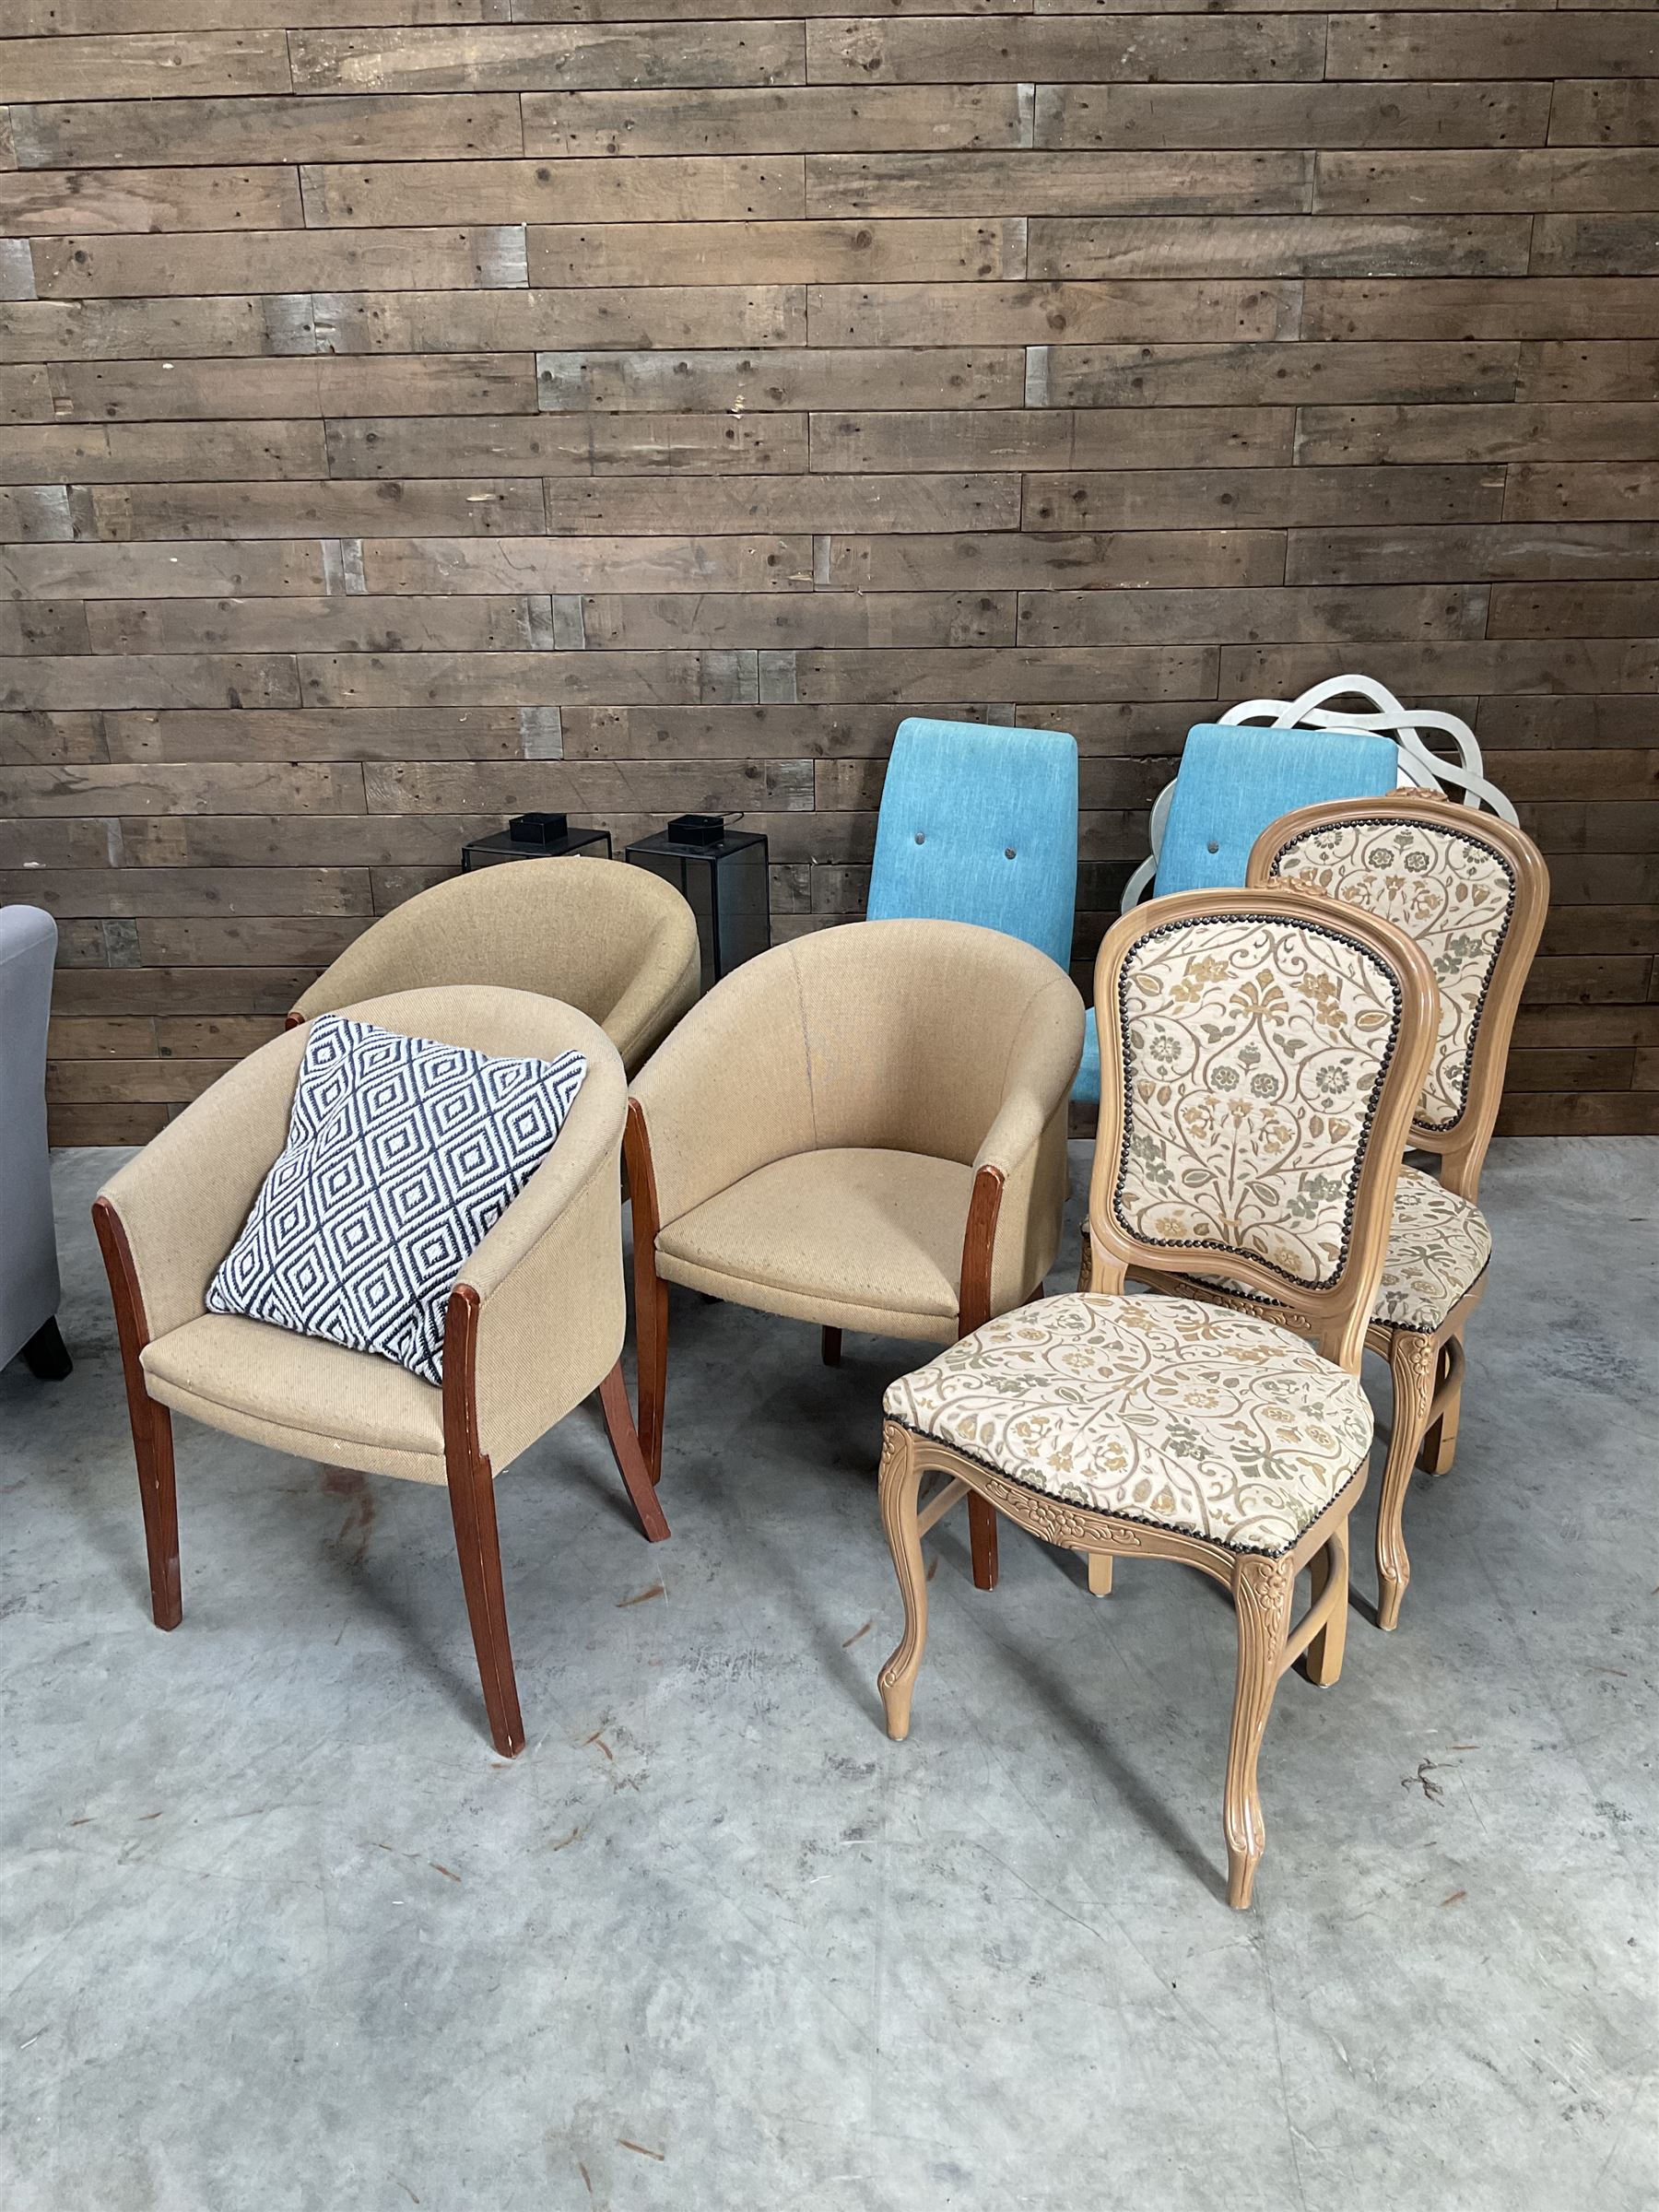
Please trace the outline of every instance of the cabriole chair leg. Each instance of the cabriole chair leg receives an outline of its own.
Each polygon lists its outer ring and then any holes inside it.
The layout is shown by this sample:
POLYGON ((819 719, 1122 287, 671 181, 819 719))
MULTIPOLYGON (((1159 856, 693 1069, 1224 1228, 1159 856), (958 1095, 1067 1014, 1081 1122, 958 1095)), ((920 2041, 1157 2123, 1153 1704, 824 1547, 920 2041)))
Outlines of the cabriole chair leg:
POLYGON ((888 1736, 902 1741, 909 1734, 912 1690, 924 1652, 927 1629, 926 1577, 918 1523, 919 1492, 924 1471, 913 1442, 905 1431, 890 1425, 885 1431, 879 1478, 879 1510, 895 1566, 904 1608, 904 1630, 900 1641, 877 1677, 888 1736))
POLYGON ((1237 1617, 1238 1668, 1224 1794, 1224 1827, 1229 1861, 1228 1902, 1238 1910, 1249 1907, 1256 1869, 1264 1850, 1265 1830, 1257 1783, 1258 1757, 1283 1660, 1289 1626, 1294 1577, 1287 1559, 1250 1556, 1240 1559, 1234 1572, 1233 1595, 1237 1617))
POLYGON ((1405 1504, 1431 1403, 1438 1361, 1432 1339, 1418 1332, 1394 1329, 1388 1350, 1394 1399, 1393 1426, 1378 1502, 1376 1534, 1376 1560, 1378 1578, 1378 1627, 1388 1631, 1396 1628, 1411 1570, 1403 1531, 1405 1504))
MULTIPOLYGON (((1450 1471, 1454 1462, 1461 1409, 1462 1383, 1461 1376, 1448 1394, 1446 1402, 1427 1432, 1418 1455, 1418 1465, 1430 1476, 1441 1476, 1450 1471)), ((1437 1367, 1436 1386, 1437 1390, 1449 1375, 1461 1352, 1461 1334, 1442 1346, 1437 1367)))

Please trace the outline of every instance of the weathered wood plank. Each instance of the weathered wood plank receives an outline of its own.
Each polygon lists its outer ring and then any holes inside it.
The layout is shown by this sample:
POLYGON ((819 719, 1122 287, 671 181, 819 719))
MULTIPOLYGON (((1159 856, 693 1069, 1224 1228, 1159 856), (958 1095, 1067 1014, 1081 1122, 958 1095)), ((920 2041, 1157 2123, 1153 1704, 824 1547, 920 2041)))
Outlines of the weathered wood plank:
POLYGON ((318 293, 313 300, 318 345, 335 353, 491 351, 598 347, 611 347, 799 346, 806 337, 806 289, 799 286, 673 286, 639 289, 499 290, 442 294, 410 292, 318 293))
POLYGON ((255 422, 229 425, 60 425, 0 428, 0 482, 37 485, 52 478, 65 484, 157 484, 176 493, 194 477, 215 475, 247 479, 276 479, 324 473, 326 465, 323 427, 318 422, 255 422))
POLYGON ((112 760, 173 762, 271 759, 350 762, 370 759, 517 759, 559 758, 563 747, 559 712, 557 708, 331 710, 312 706, 298 712, 111 712, 102 717, 103 735, 112 760))
POLYGON ((1093 535, 987 534, 959 536, 830 536, 819 580, 832 588, 884 592, 963 589, 1042 591, 1053 589, 1105 587, 1273 585, 1284 581, 1285 535, 1276 530, 1170 529, 1093 535))
POLYGON ((1464 277, 1522 276, 1528 270, 1533 218, 1524 216, 1403 215, 1318 215, 1269 217, 1032 218, 1028 265, 1031 277, 1062 280, 1152 277, 1238 276, 1335 278, 1358 276, 1464 277))
POLYGON ((710 536, 631 535, 547 538, 539 536, 365 538, 360 554, 367 590, 385 594, 539 592, 571 594, 591 589, 654 594, 810 589, 813 582, 813 548, 810 536, 762 534, 710 536))
POLYGON ((354 915, 372 912, 368 870, 330 867, 208 870, 130 868, 0 871, 0 902, 27 898, 59 917, 134 918, 159 915, 354 915))
POLYGON ((641 24, 617 27, 526 24, 326 31, 296 30, 289 40, 295 90, 346 93, 573 89, 802 83, 805 53, 799 23, 641 24))
POLYGON ((1531 269, 1535 276, 1653 276, 1659 273, 1659 245, 1655 245, 1655 227, 1651 215, 1610 214, 1540 215, 1535 218, 1531 269))
POLYGON ((1645 523, 1559 525, 1514 524, 1393 529, 1359 525, 1290 533, 1286 579, 1291 584, 1376 583, 1475 580, 1659 577, 1659 527, 1645 523))
POLYGON ((1214 696, 1217 656, 1213 648, 1182 647, 1170 649, 968 649, 954 651, 807 651, 796 655, 797 693, 803 700, 930 703, 966 691, 1008 700, 1214 696))
POLYGON ((1101 412, 1043 408, 1007 412, 915 411, 858 415, 822 413, 811 417, 812 468, 819 473, 917 470, 1192 467, 1255 467, 1287 465, 1291 461, 1295 418, 1289 408, 1185 406, 1178 409, 1140 408, 1101 412))
POLYGON ((528 475, 559 477, 645 472, 681 473, 800 474, 807 468, 807 428, 805 415, 762 414, 748 419, 729 415, 543 414, 332 421, 327 433, 328 471, 335 477, 418 478, 428 474, 528 475))
POLYGON ((1405 153, 1328 151, 1318 155, 1315 206, 1334 212, 1409 212, 1429 206, 1442 212, 1647 209, 1659 204, 1659 150, 1583 150, 1552 147, 1547 149, 1421 150, 1405 153))
POLYGON ((299 673, 305 704, 330 707, 374 706, 512 706, 546 704, 730 702, 756 697, 755 653, 751 651, 605 653, 522 652, 402 653, 390 658, 376 654, 301 654, 299 673))
POLYGON ((0 176, 0 228, 17 236, 43 237, 92 232, 122 233, 257 230, 300 227, 304 219, 297 177, 292 168, 200 168, 135 170, 17 171, 0 176))
POLYGON ((1015 643, 1016 601, 1013 592, 874 592, 688 595, 588 594, 581 602, 584 643, 601 651, 669 648, 688 645, 770 649, 841 646, 943 647, 1015 643))
POLYGON ((51 394, 59 419, 147 422, 337 416, 418 417, 534 411, 536 401, 533 355, 452 354, 436 356, 299 357, 256 360, 163 360, 54 363, 50 373, 51 394))
POLYGON ((171 167, 228 162, 292 162, 515 156, 524 150, 517 100, 512 95, 312 97, 289 93, 280 98, 97 100, 19 105, 11 110, 18 159, 23 168, 69 169, 102 165, 138 166, 165 162, 171 167))
POLYGON ((701 221, 799 217, 806 212, 801 156, 667 158, 638 162, 611 159, 569 159, 557 164, 525 159, 376 161, 368 165, 310 164, 302 171, 305 218, 312 226, 402 226, 444 224, 639 223, 690 216, 701 221))
POLYGON ((730 283, 766 285, 910 282, 990 282, 1024 276, 1026 253, 1024 227, 1013 220, 939 219, 881 221, 729 221, 714 226, 694 221, 616 221, 587 226, 538 224, 527 232, 530 280, 533 287, 730 283))
POLYGON ((806 159, 806 213, 810 217, 1048 216, 1300 213, 1311 205, 1312 159, 1302 152, 975 152, 965 153, 812 154, 806 159))
POLYGON ((1576 9, 1556 13, 1387 13, 1331 17, 1323 73, 1331 80, 1551 78, 1571 74, 1614 77, 1659 76, 1659 30, 1645 11, 1618 12, 1576 9))
POLYGON ((1401 465, 1366 468, 1299 466, 1289 469, 1159 471, 1029 476, 1025 481, 1025 526, 1028 530, 1069 532, 1109 529, 1305 527, 1345 522, 1360 511, 1379 523, 1427 524, 1499 521, 1504 512, 1504 470, 1480 466, 1414 466, 1401 465))
POLYGON ((1309 465, 1448 461, 1659 460, 1659 403, 1571 406, 1487 405, 1419 406, 1409 409, 1306 407, 1299 417, 1298 460, 1309 465))
MULTIPOLYGON (((205 766, 122 765, 7 769, 0 777, 0 811, 18 816, 73 816, 280 815, 287 817, 359 815, 363 812, 362 774, 358 769, 311 765, 229 763, 205 766)), ((213 684, 176 683, 178 690, 211 692, 208 703, 221 707, 235 703, 213 684)), ((99 674, 108 672, 113 665, 104 660, 85 664, 99 674)), ((172 704, 189 705, 184 696, 172 704)))
POLYGON ((1642 278, 1534 278, 1453 280, 1426 284, 1402 280, 1312 282, 1306 288, 1301 335, 1335 339, 1452 340, 1482 338, 1617 339, 1659 337, 1659 283, 1642 278))
POLYGON ((1633 464, 1621 465, 1590 465, 1579 466, 1513 465, 1509 471, 1504 500, 1504 519, 1515 522, 1619 521, 1659 520, 1659 466, 1633 464))
POLYGON ((1165 147, 1319 147, 1542 146, 1552 120, 1549 86, 1498 82, 1477 84, 1401 84, 1383 101, 1370 86, 1329 83, 1254 84, 1246 100, 1231 85, 1040 84, 1036 87, 1034 143, 1037 147, 1152 149, 1165 147))
POLYGON ((130 361, 152 358, 238 357, 313 351, 309 295, 264 297, 226 295, 151 300, 22 300, 0 309, 0 360, 55 362, 97 359, 130 361))
POLYGON ((1548 135, 1551 145, 1631 145, 1650 147, 1659 140, 1659 74, 1635 78, 1561 78, 1554 84, 1548 135))
POLYGON ((374 290, 400 285, 433 291, 525 286, 524 228, 511 225, 475 228, 288 230, 102 238, 90 234, 39 239, 31 247, 36 289, 42 298, 328 290, 374 290))
MULTIPOLYGON (((1367 670, 1393 689, 1420 697, 1452 691, 1477 694, 1540 691, 1652 692, 1659 688, 1659 644, 1603 640, 1536 642, 1502 641, 1477 641, 1426 640, 1409 646, 1378 643, 1367 649, 1367 670)), ((1221 651, 1221 690, 1228 698, 1291 697, 1330 674, 1328 650, 1293 646, 1229 645, 1221 651)))
POLYGON ((616 412, 698 409, 741 415, 835 406, 1018 406, 1024 398, 1027 369, 1024 347, 966 348, 941 345, 924 348, 774 348, 747 352, 678 349, 543 351, 536 359, 538 397, 544 409, 616 412))
POLYGON ((1016 85, 945 88, 810 86, 637 91, 559 91, 523 95, 524 152, 542 157, 774 154, 806 150, 840 151, 1016 147, 1022 143, 1021 104, 1016 85))
POLYGON ((869 17, 809 21, 806 31, 806 73, 813 82, 968 83, 988 81, 1112 83, 1153 79, 1206 84, 1313 80, 1323 75, 1324 27, 1317 19, 1281 15, 1243 15, 1218 18, 1139 14, 1092 19, 1080 17, 1012 18, 974 24, 927 17, 888 21, 869 17))
POLYGON ((1292 283, 1168 280, 1158 282, 813 285, 807 288, 806 306, 813 342, 840 346, 925 346, 947 332, 953 342, 979 345, 1088 343, 1227 342, 1294 336, 1301 308, 1301 288, 1292 283))
POLYGON ((637 477, 547 482, 547 526, 556 533, 572 535, 613 535, 799 530, 859 532, 1014 529, 1019 524, 1020 478, 1010 475, 915 475, 906 476, 719 477, 693 482, 637 477))
POLYGON ((382 597, 358 596, 178 600, 118 599, 97 602, 89 609, 91 651, 125 654, 259 652, 422 653, 437 650, 486 651, 551 649, 553 635, 552 615, 545 603, 524 597, 382 597))
POLYGON ((362 481, 183 482, 97 487, 89 495, 97 531, 101 537, 130 540, 389 536, 488 535, 519 536, 542 527, 545 511, 541 481, 462 478, 399 482, 362 481))
POLYGON ((1640 638, 1659 633, 1659 582, 1571 582, 1499 584, 1493 591, 1489 631, 1493 638, 1640 638))
POLYGON ((1182 406, 1332 403, 1413 405, 1469 400, 1510 400, 1516 396, 1520 348, 1514 342, 1381 344, 1259 341, 1221 346, 1058 346, 1042 348, 1031 379, 1044 405, 1059 406, 1182 406))
POLYGON ((1420 638, 1480 639, 1486 634, 1487 589, 1477 584, 1324 588, 1320 589, 1161 590, 1134 592, 1056 591, 1021 594, 1018 642, 1033 646, 1131 645, 1192 642, 1349 642, 1420 638))
POLYGON ((11 102, 148 99, 153 97, 285 93, 292 89, 287 38, 282 28, 248 30, 195 30, 128 36, 0 38, 0 82, 11 102))

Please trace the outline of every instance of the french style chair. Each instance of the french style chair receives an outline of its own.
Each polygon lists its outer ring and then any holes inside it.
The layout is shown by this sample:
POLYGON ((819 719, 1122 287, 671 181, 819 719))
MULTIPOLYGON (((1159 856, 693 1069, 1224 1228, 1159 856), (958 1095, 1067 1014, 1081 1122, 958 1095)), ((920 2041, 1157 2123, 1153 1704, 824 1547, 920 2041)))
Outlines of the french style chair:
POLYGON ((465 985, 398 994, 352 1007, 358 1019, 490 1053, 549 1058, 580 1048, 588 1071, 551 1152, 471 1254, 448 1300, 441 1389, 391 1360, 206 1308, 206 1292, 284 1144, 307 1032, 300 1029, 270 1041, 219 1079, 109 1182, 93 1210, 114 1302, 141 1491, 154 1619, 165 1630, 180 1625, 182 1607, 171 1414, 182 1411, 215 1429, 324 1464, 447 1487, 466 1603, 492 1739, 502 1757, 515 1756, 524 1740, 505 1614, 493 1479, 596 1387, 617 1465, 649 1540, 669 1534, 639 1449, 618 1363, 626 1320, 618 1164, 627 1080, 617 1051, 587 1017, 544 995, 465 985))
POLYGON ((47 1037, 58 927, 50 914, 30 905, 12 904, 0 909, 0 1366, 19 1353, 35 1377, 61 1381, 72 1370, 56 1321, 60 1283, 54 1231, 45 1100, 47 1037))
POLYGON ((1407 1140, 1413 1148, 1440 1157, 1440 1178, 1404 1167, 1369 1342, 1389 1362, 1394 1422, 1379 1498, 1376 1540, 1379 1626, 1394 1629, 1411 1571, 1402 1527, 1413 1466, 1441 1475, 1453 1464, 1465 1371, 1464 1332, 1485 1290, 1492 1237, 1475 1201, 1495 1124, 1516 1010, 1544 924, 1549 894, 1547 865, 1530 838, 1498 817, 1433 794, 1400 792, 1382 802, 1347 802, 1301 809, 1269 827, 1253 850, 1248 874, 1252 886, 1279 885, 1392 921, 1414 938, 1430 960, 1441 997, 1435 1052, 1407 1140))
POLYGON ((1296 1661, 1314 1684, 1335 1683, 1343 1659, 1347 1600, 1347 1524, 1366 1475, 1373 1421, 1359 1376, 1367 1324, 1380 1279, 1400 1157, 1434 1041, 1435 987, 1427 959, 1402 931, 1368 914, 1316 912, 1299 894, 1279 888, 1175 895, 1124 916, 1101 945, 1095 986, 1106 1074, 1088 1210, 1097 1288, 1002 1314, 888 1389, 879 1499, 904 1604, 904 1635, 878 1677, 889 1736, 905 1737, 928 1618, 922 1537, 962 1496, 985 1501, 1036 1535, 1109 1565, 1115 1556, 1171 1558, 1200 1570, 1230 1591, 1237 1612, 1238 1667, 1224 1794, 1230 1903, 1248 1905, 1265 1834, 1256 1774, 1259 1750, 1278 1677, 1296 1661), (1217 1264, 1299 1314, 1313 1343, 1261 1314, 1224 1312, 1198 1300, 1123 1296, 1130 1267, 1168 1265, 1172 1251, 1217 1264), (1304 1568, 1312 1586, 1308 1612, 1292 1627, 1293 1590, 1304 1568), (947 1478, 924 1505, 921 1485, 935 1473, 947 1478))
POLYGON ((405 990, 462 984, 491 985, 541 994, 575 1006, 601 1027, 632 1073, 696 999, 700 986, 700 956, 695 917, 677 890, 646 870, 606 860, 562 855, 493 866, 453 877, 412 898, 373 924, 297 999, 289 1022, 405 990))
MULTIPOLYGON (((669 1283, 830 1328, 944 1344, 1036 1294, 1058 1248, 1066 1187, 1065 1109, 1083 1040, 1083 1001, 1069 979, 1047 956, 1012 935, 947 920, 848 924, 773 948, 729 974, 699 1004, 632 1082, 625 1152, 633 1212, 641 1437, 653 1475, 662 1467, 669 1283)), ((994 1522, 987 1511, 973 1532, 973 1571, 980 1588, 995 1584, 994 1522)))

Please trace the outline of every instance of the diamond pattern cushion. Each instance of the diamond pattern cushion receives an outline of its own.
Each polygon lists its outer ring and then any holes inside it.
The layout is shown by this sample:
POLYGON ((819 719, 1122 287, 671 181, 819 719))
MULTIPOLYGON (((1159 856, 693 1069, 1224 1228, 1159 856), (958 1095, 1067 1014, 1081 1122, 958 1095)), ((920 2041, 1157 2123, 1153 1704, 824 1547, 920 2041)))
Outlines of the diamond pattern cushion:
MULTIPOLYGON (((1489 1228, 1477 1208, 1418 1170, 1401 1168, 1390 1239, 1372 1318, 1393 1326, 1432 1335, 1485 1271, 1492 1250, 1489 1228)), ((1233 1293, 1255 1299, 1270 1311, 1273 1301, 1241 1283, 1221 1277, 1200 1277, 1233 1293)))
POLYGON ((954 1447, 1033 1489, 1097 1511, 1268 1554, 1288 1550, 1366 1462, 1372 1432, 1372 1412, 1358 1381, 1320 1356, 1308 1342, 1269 1322, 1180 1299, 1102 1297, 1079 1293, 1038 1302, 994 1320, 888 1390, 884 1405, 889 1419, 954 1447))
POLYGON ((548 1153, 586 1073, 586 1056, 572 1050, 551 1061, 496 1057, 324 1014, 312 1022, 294 1097, 288 1141, 206 1296, 208 1312, 253 1318, 396 1361, 432 1384, 441 1382, 443 1327, 449 1296, 465 1263, 548 1153))

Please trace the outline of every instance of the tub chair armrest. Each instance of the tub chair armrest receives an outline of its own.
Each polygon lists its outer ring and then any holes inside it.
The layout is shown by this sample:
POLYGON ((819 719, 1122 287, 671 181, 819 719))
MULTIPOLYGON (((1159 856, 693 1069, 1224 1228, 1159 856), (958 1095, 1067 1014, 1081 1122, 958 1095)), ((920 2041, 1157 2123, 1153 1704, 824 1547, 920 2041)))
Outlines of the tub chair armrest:
POLYGON ((130 1259, 145 1341, 159 1337, 204 1314, 207 1288, 241 1229, 268 1172, 286 1144, 293 1097, 307 1035, 299 1030, 271 1041, 214 1083, 102 1186, 95 1210, 102 1241, 118 1230, 130 1259))
POLYGON ((475 1385, 478 1444, 497 1474, 600 1384, 618 1359, 626 1329, 618 1160, 628 1091, 621 1059, 597 1028, 578 1041, 588 1055, 588 1072, 549 1156, 467 1260, 452 1298, 450 1341, 456 1300, 475 1304, 475 1385))
POLYGON ((605 1018, 604 1028, 620 1053, 625 1067, 636 1070, 665 1039, 700 998, 702 959, 694 918, 688 907, 681 915, 673 915, 653 939, 646 958, 605 1018))
POLYGON ((1054 1259, 1066 1193, 1066 1124, 1070 1094, 1083 1051, 1086 1008, 1071 980, 1059 973, 1031 999, 1010 1050, 1000 1106, 973 1162, 975 1180, 964 1244, 960 1322, 965 1331, 1023 1302, 1040 1284, 1054 1259))

